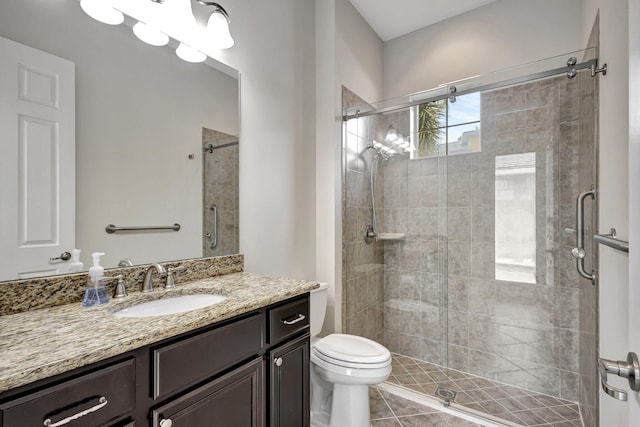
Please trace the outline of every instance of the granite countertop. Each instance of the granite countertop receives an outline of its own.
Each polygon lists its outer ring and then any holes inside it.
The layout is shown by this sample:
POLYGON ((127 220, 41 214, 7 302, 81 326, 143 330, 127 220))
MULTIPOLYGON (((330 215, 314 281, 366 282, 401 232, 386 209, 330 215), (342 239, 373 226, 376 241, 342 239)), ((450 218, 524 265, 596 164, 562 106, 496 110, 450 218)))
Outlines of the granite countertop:
POLYGON ((235 273, 179 284, 175 290, 156 289, 152 294, 137 293, 121 300, 113 300, 102 306, 83 308, 80 302, 4 316, 0 316, 0 388, 1 392, 102 360, 202 327, 305 293, 317 287, 317 283, 249 273, 235 273), (123 318, 112 316, 115 311, 143 302, 155 299, 193 293, 213 293, 227 296, 226 300, 211 306, 179 314, 141 318, 123 318))

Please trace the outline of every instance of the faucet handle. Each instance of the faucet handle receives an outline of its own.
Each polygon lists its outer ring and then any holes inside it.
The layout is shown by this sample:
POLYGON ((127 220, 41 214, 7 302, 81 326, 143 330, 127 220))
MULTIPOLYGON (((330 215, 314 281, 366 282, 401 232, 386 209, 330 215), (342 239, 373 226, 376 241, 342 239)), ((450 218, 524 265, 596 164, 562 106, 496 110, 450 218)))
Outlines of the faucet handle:
POLYGON ((103 277, 99 280, 105 282, 113 280, 117 280, 118 282, 115 288, 114 294, 114 298, 122 298, 128 296, 126 290, 125 282, 122 274, 118 274, 120 275, 103 277))
POLYGON ((175 289, 176 286, 174 274, 176 271, 185 270, 185 265, 181 265, 176 267, 171 267, 167 269, 167 276, 166 280, 165 289, 175 289))

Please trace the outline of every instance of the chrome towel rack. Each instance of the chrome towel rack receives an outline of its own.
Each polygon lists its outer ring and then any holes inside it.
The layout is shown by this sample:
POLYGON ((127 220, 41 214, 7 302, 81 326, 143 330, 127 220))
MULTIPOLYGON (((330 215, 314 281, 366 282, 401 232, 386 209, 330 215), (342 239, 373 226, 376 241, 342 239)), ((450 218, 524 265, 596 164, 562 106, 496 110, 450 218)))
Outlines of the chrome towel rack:
POLYGON ((597 234, 593 236, 594 240, 598 243, 605 245, 617 250, 627 253, 629 252, 629 242, 622 240, 617 238, 616 228, 611 228, 609 234, 597 234))
POLYGON ((119 227, 112 224, 108 224, 105 228, 105 230, 108 234, 112 234, 117 232, 128 231, 138 231, 161 230, 166 230, 179 231, 181 227, 179 223, 174 224, 169 226, 133 226, 119 227))

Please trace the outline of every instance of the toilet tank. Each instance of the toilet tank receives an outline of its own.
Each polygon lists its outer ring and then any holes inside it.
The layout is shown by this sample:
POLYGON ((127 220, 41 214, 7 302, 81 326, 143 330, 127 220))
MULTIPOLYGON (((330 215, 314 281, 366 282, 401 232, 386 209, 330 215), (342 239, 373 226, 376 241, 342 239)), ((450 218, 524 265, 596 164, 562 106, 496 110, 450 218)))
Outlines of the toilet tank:
POLYGON ((329 283, 319 283, 320 287, 310 291, 310 333, 312 337, 318 335, 321 331, 325 316, 327 304, 329 283))

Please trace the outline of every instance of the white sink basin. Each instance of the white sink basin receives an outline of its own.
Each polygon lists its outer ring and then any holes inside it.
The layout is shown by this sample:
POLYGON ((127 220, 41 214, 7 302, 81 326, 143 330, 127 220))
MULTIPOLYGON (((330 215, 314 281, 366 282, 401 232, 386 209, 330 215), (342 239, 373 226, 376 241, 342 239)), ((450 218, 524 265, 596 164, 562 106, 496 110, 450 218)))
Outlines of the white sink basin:
POLYGON ((118 311, 112 314, 118 317, 128 317, 135 318, 155 316, 162 316, 180 313, 206 307, 227 300, 224 296, 212 294, 193 294, 161 299, 139 304, 118 311))

